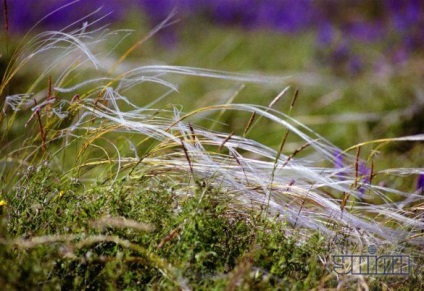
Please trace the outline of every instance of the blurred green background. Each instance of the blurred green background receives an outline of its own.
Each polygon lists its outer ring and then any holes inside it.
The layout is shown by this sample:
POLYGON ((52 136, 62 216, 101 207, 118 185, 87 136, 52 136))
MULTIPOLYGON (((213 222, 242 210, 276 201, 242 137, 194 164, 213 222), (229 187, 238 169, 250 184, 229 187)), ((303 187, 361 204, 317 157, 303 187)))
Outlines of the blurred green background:
MULTIPOLYGON (((48 29, 60 29, 83 14, 103 5, 102 10, 86 21, 92 21, 104 14, 111 13, 100 24, 111 22, 110 29, 133 29, 133 33, 115 49, 113 58, 118 59, 135 43, 143 39, 155 25, 170 15, 172 24, 161 30, 132 51, 122 66, 122 70, 150 64, 162 64, 197 67, 234 72, 285 77, 280 84, 264 85, 247 84, 237 95, 233 102, 267 105, 286 86, 292 87, 274 108, 288 114, 293 94, 297 88, 300 96, 290 115, 343 149, 366 140, 424 133, 424 122, 423 118, 424 98, 423 84, 424 60, 422 52, 422 31, 417 28, 423 20, 423 8, 419 1, 406 1, 402 4, 392 1, 354 1, 350 4, 328 1, 293 3, 289 1, 218 1, 213 4, 206 1, 202 4, 192 1, 80 1, 53 14, 40 23, 29 35, 48 29)), ((241 83, 189 77, 173 76, 168 79, 179 86, 179 93, 172 93, 155 106, 169 109, 171 104, 181 105, 185 112, 204 106, 225 102, 239 90, 241 83)), ((18 1, 9 3, 9 30, 3 32, 1 65, 3 70, 24 33, 34 24, 21 15, 32 15, 33 20, 45 16, 47 11, 72 1, 61 1, 47 5, 42 9, 26 2, 17 10, 18 1)), ((273 147, 277 146, 283 133, 277 125, 265 122, 251 130, 251 137, 273 147)), ((8 88, 8 94, 24 93, 35 78, 39 64, 35 62, 20 71, 8 88)), ((148 104, 166 92, 167 88, 157 85, 143 85, 126 92, 139 105, 148 104)), ((232 131, 241 134, 246 125, 248 113, 226 113, 220 121, 225 123, 217 130, 232 131)), ((422 158, 422 144, 402 143, 389 148, 401 160, 422 158)), ((116 46, 116 38, 106 43, 104 50, 116 46)), ((80 27, 82 22, 76 22, 74 26, 80 27)), ((204 120, 205 126, 211 120, 204 120)))

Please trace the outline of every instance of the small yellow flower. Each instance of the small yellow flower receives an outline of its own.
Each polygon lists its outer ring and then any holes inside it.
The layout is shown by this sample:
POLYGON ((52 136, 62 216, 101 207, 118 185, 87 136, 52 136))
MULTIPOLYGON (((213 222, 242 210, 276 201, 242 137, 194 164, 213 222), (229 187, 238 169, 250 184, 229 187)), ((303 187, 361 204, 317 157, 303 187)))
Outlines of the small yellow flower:
POLYGON ((7 205, 7 202, 4 200, 0 200, 0 207, 7 205))
POLYGON ((61 190, 58 195, 60 196, 58 197, 62 197, 65 192, 66 191, 61 190))

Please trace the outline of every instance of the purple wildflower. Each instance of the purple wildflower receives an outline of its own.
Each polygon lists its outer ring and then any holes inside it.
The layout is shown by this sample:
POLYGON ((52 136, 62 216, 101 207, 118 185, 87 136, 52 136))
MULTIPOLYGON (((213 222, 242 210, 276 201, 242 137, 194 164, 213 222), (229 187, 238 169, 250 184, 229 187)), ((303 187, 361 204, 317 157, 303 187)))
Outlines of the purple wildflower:
MULTIPOLYGON (((342 152, 338 149, 336 149, 334 153, 335 158, 334 163, 335 168, 340 170, 344 169, 345 166, 344 165, 342 152)), ((345 180, 343 178, 344 174, 343 170, 338 173, 340 181, 341 180, 345 180)))
POLYGON ((362 68, 363 68, 363 64, 361 59, 360 56, 356 55, 355 55, 353 56, 352 56, 348 63, 348 70, 351 74, 355 75, 361 72, 362 68))
POLYGON ((327 46, 332 44, 334 40, 335 36, 335 30, 333 26, 329 23, 325 23, 319 27, 319 31, 317 39, 318 43, 323 46, 327 46))
POLYGON ((362 179, 364 183, 369 183, 370 181, 371 169, 367 167, 365 163, 360 163, 359 165, 358 172, 358 176, 362 179))
POLYGON ((360 184, 362 184, 358 189, 358 190, 360 194, 358 198, 361 200, 362 199, 365 192, 365 188, 362 186, 365 185, 370 184, 370 181, 371 169, 367 167, 365 163, 360 163, 358 169, 358 177, 362 183, 360 184))
MULTIPOLYGON (((365 188, 364 185, 370 184, 371 180, 370 182, 371 169, 367 167, 365 163, 361 162, 360 162, 358 166, 358 171, 357 176, 359 184, 358 190, 359 194, 358 199, 360 200, 362 199, 365 192, 365 188)), ((343 171, 345 167, 342 152, 338 149, 336 149, 334 153, 334 167, 341 170, 338 174, 339 180, 343 181, 345 173, 343 171)))
MULTIPOLYGON (((312 1, 308 0, 300 0, 296 1, 269 1, 264 3, 268 4, 269 10, 275 10, 274 14, 270 14, 269 18, 271 26, 281 31, 290 33, 291 32, 296 32, 305 28, 312 24, 314 15, 312 7, 312 1)), ((265 4, 261 5, 264 6, 265 4)))
POLYGON ((396 49, 392 52, 391 59, 394 63, 403 63, 407 61, 408 59, 408 49, 403 46, 400 46, 400 47, 396 49))
POLYGON ((424 190, 424 174, 420 174, 417 181, 416 189, 419 191, 423 192, 424 190))
POLYGON ((348 34, 349 36, 358 40, 363 41, 369 42, 378 40, 382 38, 385 34, 384 32, 384 28, 382 24, 377 22, 373 23, 362 21, 357 21, 347 25, 344 29, 344 32, 348 34))
POLYGON ((212 1, 210 5, 212 16, 216 22, 226 24, 240 24, 246 27, 251 27, 258 24, 256 20, 257 14, 258 5, 255 1, 249 0, 239 1, 217 0, 219 1, 212 1))

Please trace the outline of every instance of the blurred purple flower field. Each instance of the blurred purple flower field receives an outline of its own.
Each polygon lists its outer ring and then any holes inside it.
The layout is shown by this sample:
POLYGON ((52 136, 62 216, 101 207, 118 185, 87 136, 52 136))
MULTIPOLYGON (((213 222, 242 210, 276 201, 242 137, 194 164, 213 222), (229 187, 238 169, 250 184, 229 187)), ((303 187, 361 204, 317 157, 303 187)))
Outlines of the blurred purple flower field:
POLYGON ((347 2, 327 0, 323 1, 301 0, 297 1, 283 0, 268 0, 264 1, 244 0, 235 1, 227 0, 204 1, 182 0, 81 0, 77 1, 63 0, 45 0, 41 2, 21 0, 7 0, 10 31, 16 32, 26 32, 36 23, 51 12, 64 7, 43 20, 40 25, 47 28, 61 28, 87 15, 85 21, 94 22, 102 15, 107 15, 104 23, 124 19, 130 9, 139 9, 145 13, 153 25, 165 19, 174 9, 178 16, 189 18, 193 16, 200 16, 213 23, 224 25, 236 25, 251 29, 270 29, 289 34, 298 33, 302 31, 315 31, 317 35, 317 46, 326 53, 326 60, 333 64, 345 63, 349 70, 354 73, 360 70, 363 64, 362 57, 352 50, 352 44, 359 42, 382 42, 388 59, 394 62, 401 62, 406 60, 410 54, 419 53, 424 47, 424 34, 422 28, 424 24, 424 2, 419 0, 411 0, 399 1, 392 0, 362 1, 351 1, 347 2), (91 15, 90 14, 100 8, 102 12, 91 15))

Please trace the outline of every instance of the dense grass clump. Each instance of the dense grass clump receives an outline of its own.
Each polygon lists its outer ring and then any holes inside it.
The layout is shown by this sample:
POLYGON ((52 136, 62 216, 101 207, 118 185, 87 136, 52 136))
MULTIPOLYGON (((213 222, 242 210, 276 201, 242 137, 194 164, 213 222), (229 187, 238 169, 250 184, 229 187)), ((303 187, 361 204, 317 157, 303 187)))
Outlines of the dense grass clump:
POLYGON ((89 189, 82 190, 78 185, 59 191, 56 185, 50 183, 54 176, 48 166, 27 172, 26 189, 16 188, 12 195, 17 197, 22 192, 26 193, 25 199, 14 199, 7 205, 12 213, 2 213, 10 218, 3 225, 3 238, 10 242, 1 248, 4 261, 1 271, 2 285, 11 288, 48 288, 61 286, 65 288, 121 288, 147 285, 153 287, 185 288, 189 285, 207 288, 221 286, 238 286, 244 284, 261 287, 271 287, 282 283, 295 284, 300 279, 308 278, 316 283, 323 271, 318 262, 317 252, 326 250, 318 235, 310 240, 314 247, 298 246, 295 236, 287 237, 285 224, 278 218, 264 219, 259 212, 237 213, 229 206, 232 198, 207 184, 183 187, 149 179, 122 180, 112 185, 94 185, 89 189))
POLYGON ((225 72, 192 67, 133 63, 126 60, 134 45, 117 57, 113 53, 129 35, 128 30, 112 31, 105 28, 90 31, 90 24, 79 30, 44 32, 18 45, 5 71, 0 88, 2 98, 0 118, 2 156, 0 161, 1 187, 0 206, 1 216, 0 249, 2 260, 0 284, 10 289, 37 288, 103 289, 107 288, 196 289, 306 289, 330 287, 386 286, 422 288, 421 268, 423 243, 422 189, 415 189, 413 182, 415 176, 424 174, 423 169, 413 166, 384 167, 377 153, 387 144, 424 141, 423 134, 384 138, 361 143, 342 150, 293 117, 293 108, 298 102, 299 91, 291 89, 285 78, 225 72), (377 245, 382 253, 401 253, 413 257, 411 275, 404 280, 335 274, 332 254, 365 254, 369 245, 377 245), (166 98, 185 93, 175 84, 184 80, 200 78, 234 85, 231 90, 211 92, 220 99, 212 104, 205 95, 206 105, 186 110, 166 98), (252 92, 270 100, 261 105, 235 101, 245 86, 252 86, 252 92), (27 82, 17 88, 13 82, 21 72, 29 75, 27 82), (262 86, 278 91, 271 97, 256 87, 262 86), (284 112, 275 108, 280 101, 289 106, 284 112), (272 133, 272 138, 261 140, 261 135, 272 133))
MULTIPOLYGON (((186 289, 190 286, 197 289, 222 288, 233 290, 241 288, 266 289, 284 286, 289 289, 307 289, 340 284, 366 284, 360 280, 352 282, 337 281, 331 274, 333 248, 351 248, 352 244, 346 241, 331 242, 316 232, 305 241, 295 233, 288 234, 288 225, 278 217, 264 217, 262 212, 253 210, 241 213, 230 207, 233 198, 219 189, 213 189, 207 181, 187 187, 180 184, 157 181, 153 178, 122 180, 111 185, 95 183, 88 188, 69 182, 69 188, 61 190, 58 184, 53 183, 55 175, 47 165, 25 172, 27 188, 16 188, 10 195, 17 197, 21 193, 26 192, 25 199, 13 199, 2 213, 2 243, 0 251, 3 261, 0 271, 1 285, 8 289, 59 288, 81 289, 130 288, 147 286, 151 288, 186 289)), ((400 280, 395 277, 369 281, 370 286, 421 286, 422 257, 416 257, 416 267, 408 280, 400 280)))

